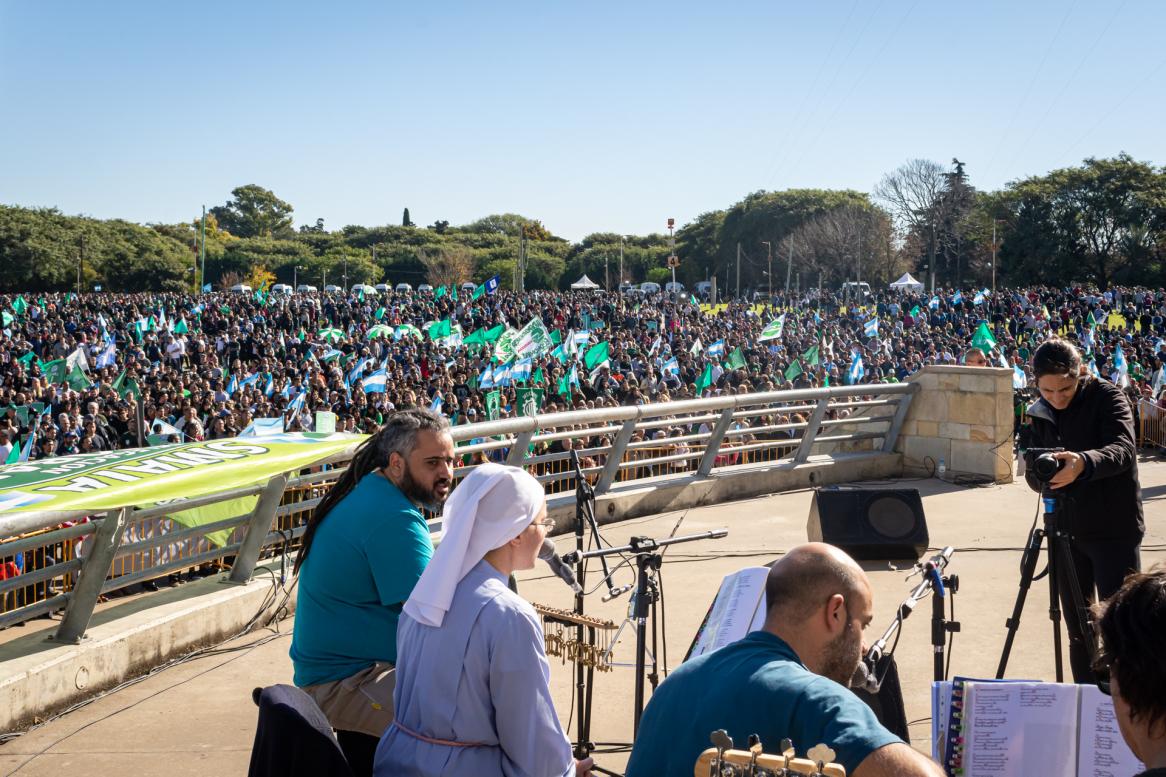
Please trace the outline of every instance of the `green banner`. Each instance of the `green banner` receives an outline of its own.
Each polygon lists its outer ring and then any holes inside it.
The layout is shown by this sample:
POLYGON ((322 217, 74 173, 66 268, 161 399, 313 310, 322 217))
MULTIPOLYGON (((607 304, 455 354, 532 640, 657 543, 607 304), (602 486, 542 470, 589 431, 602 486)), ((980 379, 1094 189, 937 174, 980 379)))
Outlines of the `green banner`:
POLYGON ((188 499, 256 484, 282 472, 300 469, 361 442, 363 435, 278 434, 265 437, 248 437, 78 455, 0 466, 0 515, 37 512, 98 511, 126 506, 142 506, 183 498, 188 499))

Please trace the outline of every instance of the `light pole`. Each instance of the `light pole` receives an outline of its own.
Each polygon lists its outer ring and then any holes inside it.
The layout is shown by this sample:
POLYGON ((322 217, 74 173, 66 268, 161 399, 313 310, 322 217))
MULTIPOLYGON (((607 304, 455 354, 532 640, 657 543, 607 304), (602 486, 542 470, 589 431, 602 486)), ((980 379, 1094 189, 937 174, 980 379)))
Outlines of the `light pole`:
POLYGON ((767 258, 768 270, 767 272, 768 296, 772 302, 772 250, 770 241, 761 241, 767 248, 767 258))
POLYGON ((669 260, 669 265, 671 269, 672 287, 673 294, 676 294, 676 267, 678 260, 675 250, 675 238, 673 233, 675 220, 674 218, 667 218, 667 225, 669 232, 670 253, 669 260))
POLYGON ((619 273, 619 284, 618 282, 619 291, 622 291, 623 279, 624 246, 624 236, 621 234, 620 239, 619 273))
POLYGON ((298 271, 305 268, 299 265, 293 265, 293 292, 298 286, 297 282, 298 280, 298 271))
POLYGON ((996 288, 996 275, 997 253, 997 233, 996 228, 997 224, 997 220, 993 218, 992 252, 991 271, 992 269, 992 290, 993 298, 995 298, 996 288))

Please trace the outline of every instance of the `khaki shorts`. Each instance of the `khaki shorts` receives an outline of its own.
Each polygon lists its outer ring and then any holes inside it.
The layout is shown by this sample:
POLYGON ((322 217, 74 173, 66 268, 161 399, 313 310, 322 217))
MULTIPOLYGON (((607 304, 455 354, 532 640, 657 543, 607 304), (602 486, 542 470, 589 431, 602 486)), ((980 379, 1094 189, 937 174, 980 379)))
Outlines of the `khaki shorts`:
POLYGON ((395 669, 391 663, 379 663, 341 680, 304 687, 304 691, 312 697, 323 712, 333 728, 342 731, 355 731, 379 738, 394 720, 393 694, 395 685, 395 669))

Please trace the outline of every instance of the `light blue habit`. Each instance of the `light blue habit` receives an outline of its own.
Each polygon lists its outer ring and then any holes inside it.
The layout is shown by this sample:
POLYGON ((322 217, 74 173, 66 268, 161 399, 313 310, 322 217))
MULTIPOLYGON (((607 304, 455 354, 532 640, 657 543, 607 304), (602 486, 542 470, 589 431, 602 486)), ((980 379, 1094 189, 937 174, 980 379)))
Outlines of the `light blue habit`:
POLYGON ((470 748, 425 742, 392 725, 382 737, 375 756, 374 777, 502 776, 507 777, 574 777, 575 768, 571 745, 559 723, 549 691, 549 665, 545 657, 543 628, 532 606, 508 589, 506 577, 483 559, 460 581, 440 628, 423 625, 404 612, 398 623, 395 705, 396 719, 407 729, 428 738, 481 745, 470 748))

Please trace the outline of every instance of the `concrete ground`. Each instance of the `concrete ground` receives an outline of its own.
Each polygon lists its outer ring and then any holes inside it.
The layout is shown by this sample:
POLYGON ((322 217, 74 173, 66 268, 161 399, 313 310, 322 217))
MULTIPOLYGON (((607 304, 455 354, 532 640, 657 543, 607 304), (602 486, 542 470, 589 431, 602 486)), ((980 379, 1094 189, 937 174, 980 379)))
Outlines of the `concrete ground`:
MULTIPOLYGON (((290 682, 291 668, 287 653, 293 623, 288 619, 277 632, 255 633, 227 645, 233 651, 213 653, 166 669, 60 717, 0 747, 0 774, 55 775, 80 770, 93 775, 193 775, 245 773, 257 717, 249 693, 256 686, 290 682)), ((1023 483, 968 489, 934 480, 904 480, 866 484, 920 489, 933 545, 957 547, 949 570, 961 579, 955 604, 962 631, 955 636, 951 673, 982 678, 994 676, 1017 588, 1019 557, 1037 506, 1037 498, 1023 483)), ((724 575, 746 566, 766 564, 806 537, 806 520, 812 492, 806 490, 637 519, 603 528, 604 538, 617 545, 638 534, 659 539, 727 527, 728 537, 673 546, 666 552, 663 573, 668 667, 679 665, 724 575)), ((914 744, 929 751, 931 659, 929 604, 925 601, 905 623, 896 655, 914 744)), ((1008 670, 1010 676, 1053 680, 1052 644, 1046 583, 1033 585, 1008 670)), ((632 669, 619 667, 596 677, 592 739, 600 743, 630 743, 634 676, 632 669)), ((1140 464, 1147 529, 1142 559, 1146 566, 1166 560, 1166 460, 1145 456, 1140 464)), ((882 563, 868 563, 867 569, 875 591, 875 617, 867 639, 879 636, 917 580, 882 563)), ((572 605, 570 590, 538 568, 520 577, 521 593, 532 601, 567 610, 572 605)), ((572 666, 552 658, 552 683, 558 711, 566 727, 571 713, 572 666)), ((596 593, 587 599, 588 613, 620 623, 626 615, 627 596, 604 605, 596 593)), ((628 663, 634 659, 634 634, 625 631, 614 660, 628 663)), ((626 753, 597 754, 597 763, 618 773, 626 762, 626 753)), ((556 538, 561 553, 573 549, 573 535, 556 538)), ((624 569, 619 583, 633 582, 631 573, 624 569)))

